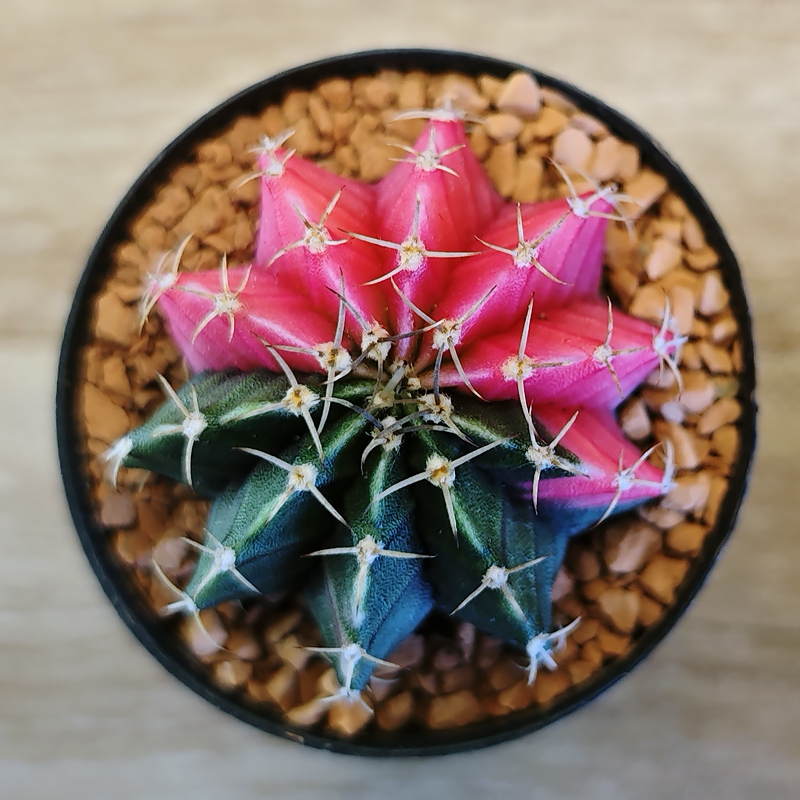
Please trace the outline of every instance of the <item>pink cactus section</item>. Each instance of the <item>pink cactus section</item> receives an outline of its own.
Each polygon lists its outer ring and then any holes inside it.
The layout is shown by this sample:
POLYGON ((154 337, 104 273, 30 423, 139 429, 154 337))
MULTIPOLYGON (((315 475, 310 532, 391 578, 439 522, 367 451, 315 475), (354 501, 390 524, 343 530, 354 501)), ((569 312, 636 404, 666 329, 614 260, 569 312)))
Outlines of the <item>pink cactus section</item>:
POLYGON ((462 121, 446 112, 432 117, 413 147, 398 147, 398 164, 375 186, 334 175, 285 148, 288 136, 262 142, 257 158, 261 204, 254 265, 181 276, 158 289, 159 306, 171 333, 193 370, 264 367, 279 369, 263 343, 292 349, 281 351, 291 368, 327 372, 330 380, 339 368, 322 359, 324 348, 352 348, 357 368, 369 355, 381 364, 399 357, 410 361, 424 388, 473 389, 487 401, 515 398, 522 392, 535 417, 556 428, 577 409, 584 409, 562 443, 591 467, 591 475, 542 480, 542 499, 582 495, 608 504, 661 492, 657 470, 647 463, 636 464, 639 452, 622 437, 610 411, 655 369, 666 364, 675 372, 680 339, 671 333, 669 316, 660 330, 615 309, 599 295, 604 238, 609 219, 617 219, 613 186, 578 195, 564 173, 571 197, 534 204, 503 203, 468 144, 462 121), (635 463, 636 476, 615 501, 615 476, 635 463), (375 349, 358 356, 355 344, 375 349))
POLYGON ((264 267, 280 249, 303 238, 304 230, 302 215, 313 222, 318 222, 333 197, 341 190, 341 197, 329 219, 330 226, 337 229, 341 224, 346 231, 356 224, 372 227, 375 202, 373 186, 355 180, 337 176, 311 162, 296 156, 282 146, 283 142, 279 139, 274 141, 266 140, 257 159, 261 188, 261 203, 254 264, 264 267))
MULTIPOLYGON (((653 347, 658 331, 653 326, 617 310, 610 311, 607 303, 597 299, 584 299, 539 315, 534 314, 530 322, 521 361, 519 357, 524 321, 519 321, 502 333, 496 334, 462 350, 460 357, 466 376, 479 393, 489 401, 517 397, 517 376, 522 375, 527 401, 537 404, 557 402, 575 408, 588 406, 613 408, 633 391, 659 364, 659 355, 653 347)), ((453 365, 447 364, 440 373, 441 386, 459 386, 464 382, 453 365)), ((422 382, 429 386, 433 377, 426 374, 422 382)), ((674 341, 672 334, 667 334, 667 342, 674 341)))
MULTIPOLYGON (((506 206, 486 232, 477 237, 483 250, 479 255, 454 265, 445 293, 433 312, 437 319, 460 320, 460 343, 465 344, 502 329, 523 314, 532 297, 538 309, 554 307, 579 298, 597 294, 602 270, 602 245, 608 219, 590 215, 578 216, 565 199, 542 203, 506 206)), ((422 367, 434 359, 432 334, 423 343, 418 363, 422 367)), ((586 195, 584 199, 592 211, 604 212, 611 208, 603 198, 586 195)))
MULTIPOLYGON (((643 454, 623 436, 612 412, 594 409, 582 409, 573 424, 560 441, 561 445, 580 459, 581 468, 586 474, 542 479, 538 488, 538 506, 546 511, 548 507, 568 507, 574 510, 592 510, 596 515, 594 523, 637 502, 659 496, 669 490, 672 484, 673 470, 669 453, 663 454, 666 465, 664 469, 657 468, 647 458, 653 451, 643 454)), ((557 405, 543 405, 535 408, 536 418, 552 434, 557 433, 570 419, 572 412, 557 405)))
POLYGON ((367 244, 349 236, 348 231, 356 229, 374 234, 375 193, 373 187, 358 181, 337 176, 279 146, 271 149, 268 141, 258 158, 261 186, 261 207, 256 242, 255 264, 274 273, 280 282, 308 295, 315 307, 335 316, 339 301, 337 297, 343 275, 350 302, 368 322, 387 323, 386 301, 381 287, 362 285, 378 277, 380 266, 367 244))
POLYGON ((397 210, 412 207, 417 194, 421 192, 429 196, 440 217, 440 225, 449 232, 442 235, 442 242, 450 241, 447 247, 455 249, 465 249, 472 246, 474 233, 487 227, 501 210, 504 202, 492 185, 485 171, 469 146, 462 123, 458 121, 433 119, 428 123, 412 148, 398 148, 398 155, 403 158, 376 186, 378 218, 390 221, 397 210))
MULTIPOLYGON (((277 371, 281 368, 269 353, 264 344, 314 349, 318 344, 333 341, 337 321, 317 311, 302 294, 286 290, 272 276, 259 274, 252 265, 234 268, 181 274, 173 286, 161 295, 158 303, 169 332, 194 371, 236 368, 244 370, 262 367, 277 371)), ((286 362, 295 369, 307 371, 323 371, 318 359, 312 354, 283 351, 286 362)))

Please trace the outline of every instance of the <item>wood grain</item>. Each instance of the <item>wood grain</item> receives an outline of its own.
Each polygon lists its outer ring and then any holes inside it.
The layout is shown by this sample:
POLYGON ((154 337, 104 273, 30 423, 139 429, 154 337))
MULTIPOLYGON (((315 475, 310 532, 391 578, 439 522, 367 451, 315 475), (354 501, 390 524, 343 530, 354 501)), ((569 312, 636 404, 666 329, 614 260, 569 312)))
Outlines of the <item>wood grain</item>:
POLYGON ((13 800, 44 798, 307 798, 528 797, 777 799, 795 797, 800 783, 800 541, 797 509, 800 379, 800 277, 797 240, 800 130, 800 7, 795 0, 676 0, 660 3, 495 0, 371 2, 172 0, 4 0, 0 39, 0 399, 0 796, 13 800), (676 630, 641 668, 591 706, 534 737, 477 754, 413 763, 366 761, 314 752, 260 734, 216 712, 170 678, 130 636, 102 595, 79 549, 62 497, 53 438, 53 387, 58 344, 71 296, 92 242, 118 198, 159 148, 208 107, 241 88, 285 67, 337 52, 401 44, 481 51, 525 62, 570 80, 608 101, 654 133, 700 187, 728 233, 742 264, 754 314, 760 369, 760 453, 738 530, 704 591, 676 630))

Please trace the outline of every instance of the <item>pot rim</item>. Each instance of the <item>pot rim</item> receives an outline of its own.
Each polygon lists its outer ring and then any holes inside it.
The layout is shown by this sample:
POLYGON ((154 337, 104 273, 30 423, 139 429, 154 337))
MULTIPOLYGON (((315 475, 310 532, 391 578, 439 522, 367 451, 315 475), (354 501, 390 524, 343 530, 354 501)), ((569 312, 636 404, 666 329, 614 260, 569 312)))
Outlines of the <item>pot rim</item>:
POLYGON ((93 247, 76 290, 60 350, 56 390, 56 431, 59 462, 68 506, 82 546, 95 575, 119 616, 143 646, 179 681, 224 712, 266 732, 313 747, 350 755, 393 757, 445 755, 490 746, 534 732, 585 705, 630 672, 663 640, 696 596, 733 529, 745 493, 756 442, 755 362, 751 320, 739 266, 721 227, 695 186, 656 140, 628 118, 569 83, 520 64, 474 53, 426 49, 385 49, 334 56, 289 69, 246 88, 210 110, 173 139, 142 172, 115 209, 93 247), (228 693, 213 682, 206 670, 158 619, 128 579, 126 569, 117 562, 106 545, 107 535, 95 519, 76 426, 79 384, 76 380, 81 351, 88 338, 92 301, 108 272, 109 252, 127 238, 126 224, 152 197, 152 191, 197 143, 217 134, 238 116, 261 111, 291 88, 309 89, 325 78, 371 75, 382 69, 435 73, 454 72, 475 76, 487 73, 502 79, 519 70, 531 73, 541 85, 561 92, 581 109, 605 123, 615 135, 638 146, 642 162, 664 176, 696 217, 711 247, 717 252, 741 338, 743 366, 737 398, 743 407, 739 423, 740 449, 713 529, 706 536, 700 553, 694 557, 673 602, 658 622, 648 627, 626 653, 576 687, 567 690, 543 710, 535 707, 449 731, 420 730, 396 734, 371 731, 349 740, 316 733, 292 725, 245 696, 228 693))

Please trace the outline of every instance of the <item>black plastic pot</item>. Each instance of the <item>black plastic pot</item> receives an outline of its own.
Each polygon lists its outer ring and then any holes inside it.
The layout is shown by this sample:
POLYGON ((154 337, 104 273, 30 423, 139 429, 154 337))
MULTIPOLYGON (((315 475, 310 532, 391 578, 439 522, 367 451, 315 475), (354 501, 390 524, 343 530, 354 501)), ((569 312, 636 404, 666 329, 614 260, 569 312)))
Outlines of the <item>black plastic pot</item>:
POLYGON ((75 382, 82 347, 89 341, 92 301, 107 276, 113 249, 128 237, 128 225, 151 200, 155 189, 198 143, 221 132, 237 116, 259 112, 294 88, 310 89, 322 79, 335 76, 354 77, 383 69, 422 70, 432 73, 455 71, 470 75, 491 74, 501 79, 524 66, 474 54, 421 50, 371 51, 333 58, 290 70, 249 88, 218 106, 177 137, 144 171, 116 209, 94 247, 78 287, 65 331, 58 370, 56 409, 58 451, 67 499, 82 546, 100 583, 122 619, 140 641, 176 678, 220 709, 256 727, 291 740, 342 753, 372 756, 413 756, 446 754, 496 744, 537 730, 586 704, 633 669, 668 633, 696 595, 733 528, 745 490, 755 444, 755 371, 750 317, 739 268, 721 228, 697 190, 656 141, 625 117, 569 84, 529 69, 541 84, 559 90, 583 110, 603 121, 615 135, 638 146, 643 162, 668 179, 671 189, 681 196, 700 223, 710 246, 717 251, 744 349, 739 397, 743 410, 739 428, 742 443, 714 529, 706 537, 701 553, 694 559, 672 605, 658 623, 648 628, 627 653, 543 710, 535 708, 449 732, 372 732, 348 741, 288 726, 278 715, 244 697, 229 694, 213 683, 205 670, 145 604, 109 548, 107 536, 95 520, 88 487, 78 423, 78 387, 75 382))

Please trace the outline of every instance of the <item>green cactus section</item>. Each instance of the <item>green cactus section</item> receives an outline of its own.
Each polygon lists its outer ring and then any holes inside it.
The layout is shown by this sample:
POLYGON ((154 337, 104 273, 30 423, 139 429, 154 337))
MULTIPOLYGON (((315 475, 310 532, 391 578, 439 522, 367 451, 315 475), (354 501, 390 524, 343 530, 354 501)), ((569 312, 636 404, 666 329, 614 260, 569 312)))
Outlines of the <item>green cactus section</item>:
MULTIPOLYGON (((216 497, 236 478, 243 478, 255 465, 255 457, 239 448, 255 448, 276 454, 312 429, 319 422, 325 390, 318 375, 300 375, 294 386, 286 376, 263 370, 249 373, 199 373, 176 392, 161 378, 167 399, 145 423, 119 440, 110 456, 114 475, 119 465, 143 468, 189 485, 202 495, 216 497)), ((373 384, 363 381, 338 382, 334 387, 333 398, 346 403, 360 401, 371 393, 373 384)), ((341 416, 340 406, 333 406, 332 416, 341 416)))
POLYGON ((324 463, 320 464, 315 443, 309 434, 277 456, 261 451, 249 450, 250 455, 263 460, 237 490, 230 489, 213 504, 208 520, 206 544, 186 591, 200 608, 208 608, 228 599, 238 599, 254 592, 269 594, 292 587, 309 564, 301 557, 323 539, 337 521, 344 521, 323 491, 331 492, 337 488, 336 483, 352 478, 358 467, 358 440, 369 422, 357 413, 343 417, 328 426, 320 437, 325 457, 324 463))
POLYGON ((308 554, 323 561, 306 583, 305 594, 326 644, 321 650, 331 657, 343 688, 349 692, 363 689, 371 673, 423 620, 433 605, 430 588, 423 575, 423 562, 430 560, 415 532, 415 509, 411 493, 392 493, 373 503, 385 490, 408 477, 398 448, 381 452, 370 458, 364 480, 354 484, 344 499, 344 513, 351 526, 339 525, 324 549, 308 554))
MULTIPOLYGON (((452 484, 446 489, 430 481, 421 482, 415 489, 419 505, 429 512, 420 517, 420 534, 428 550, 438 554, 426 567, 438 603, 444 608, 503 639, 525 645, 531 637, 549 629, 551 623, 550 590, 564 554, 566 540, 559 544, 552 528, 538 522, 531 505, 514 501, 508 490, 478 458, 461 464, 451 471, 452 484)), ((416 458, 456 464, 465 457, 463 449, 441 434, 434 432, 422 435, 416 458)))
MULTIPOLYGON (((531 466, 530 447, 531 443, 527 420, 518 401, 513 400, 485 403, 471 396, 460 396, 451 418, 456 427, 472 442, 479 447, 501 440, 505 441, 481 457, 480 466, 485 469, 502 471, 503 480, 514 481, 520 473, 529 473, 531 466)), ((572 453, 558 445, 555 449, 559 461, 566 466, 571 465, 573 469, 580 470, 580 460, 572 453)), ((568 470, 551 464, 546 471, 547 477, 563 477, 572 473, 568 470)))
POLYGON ((581 472, 580 460, 560 446, 551 465, 531 461, 532 417, 516 402, 483 403, 464 396, 433 395, 399 382, 392 388, 351 378, 324 385, 318 376, 278 375, 264 371, 247 374, 200 374, 167 400, 151 419, 111 449, 120 464, 147 468, 215 495, 194 573, 182 593, 190 610, 209 608, 225 601, 302 587, 323 639, 318 650, 332 660, 344 693, 356 697, 366 686, 372 672, 427 615, 434 605, 528 651, 532 678, 539 664, 553 665, 551 652, 568 630, 551 634, 551 589, 568 541, 556 517, 537 513, 529 499, 520 499, 518 486, 539 469, 543 480, 581 472))

